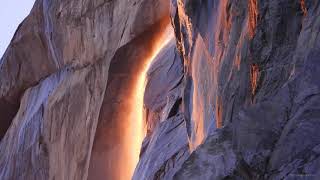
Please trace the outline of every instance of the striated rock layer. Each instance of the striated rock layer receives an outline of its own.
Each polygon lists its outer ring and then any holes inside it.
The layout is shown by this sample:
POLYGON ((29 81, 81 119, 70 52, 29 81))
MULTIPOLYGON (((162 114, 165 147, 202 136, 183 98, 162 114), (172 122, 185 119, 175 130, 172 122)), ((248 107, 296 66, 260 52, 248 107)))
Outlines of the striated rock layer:
POLYGON ((146 87, 144 98, 145 106, 147 110, 147 116, 148 132, 141 149, 140 160, 136 168, 135 173, 132 179, 137 180, 162 179, 172 179, 173 175, 179 170, 182 164, 189 155, 188 138, 186 127, 182 110, 182 90, 183 68, 181 59, 175 46, 175 42, 173 39, 158 55, 150 67, 148 73, 148 81, 146 87))
POLYGON ((301 178, 316 179, 320 177, 320 165, 319 150, 320 142, 319 103, 320 77, 319 54, 320 50, 319 41, 319 21, 320 5, 318 1, 282 0, 270 0, 216 1, 178 0, 171 5, 175 8, 171 13, 176 31, 177 43, 184 62, 185 70, 183 103, 188 133, 191 140, 191 148, 196 148, 177 174, 174 179, 297 179, 301 178))
POLYGON ((123 118, 128 112, 128 98, 144 60, 155 48, 157 39, 171 21, 175 36, 156 56, 147 73, 147 80, 144 95, 145 121, 147 128, 147 134, 141 146, 140 159, 133 176, 133 180, 188 179, 214 180, 226 179, 319 179, 320 175, 320 103, 320 35, 320 2, 312 0, 131 0, 37 0, 30 14, 19 27, 0 62, 0 179, 8 180, 17 179, 91 179, 122 179, 125 169, 122 164, 128 157, 122 153, 128 147, 122 139, 127 123, 123 118))
MULTIPOLYGON (((134 40, 139 36, 160 24, 169 14, 169 2, 160 2, 156 0, 130 1, 114 1, 96 0, 92 1, 78 0, 59 1, 37 0, 30 14, 19 27, 4 55, 1 59, 0 70, 0 121, 1 125, 0 134, 1 138, 0 151, 0 179, 8 180, 15 179, 87 179, 92 148, 95 137, 98 122, 101 113, 99 109, 104 109, 104 99, 108 80, 110 63, 127 45, 131 43, 131 51, 142 42, 134 40)), ((124 59, 129 58, 123 55, 124 59)), ((152 39, 147 39, 150 43, 152 39)))

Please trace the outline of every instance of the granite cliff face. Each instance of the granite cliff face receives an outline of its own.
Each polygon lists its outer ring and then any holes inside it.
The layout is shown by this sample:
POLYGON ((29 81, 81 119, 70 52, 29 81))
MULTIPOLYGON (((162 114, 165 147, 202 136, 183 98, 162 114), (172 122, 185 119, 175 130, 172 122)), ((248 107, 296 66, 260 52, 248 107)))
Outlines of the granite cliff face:
POLYGON ((174 22, 178 44, 183 57, 185 69, 185 80, 184 99, 185 115, 189 136, 195 145, 199 145, 199 137, 203 143, 195 150, 176 175, 174 179, 316 179, 320 178, 319 139, 320 135, 319 130, 319 69, 319 21, 320 5, 318 1, 259 0, 237 1, 208 1, 182 0, 172 4, 175 8, 172 18, 174 22))
POLYGON ((92 180, 107 179, 130 179, 123 164, 129 157, 123 153, 129 147, 123 139, 128 122, 124 117, 128 112, 128 100, 144 61, 158 46, 159 37, 165 35, 170 40, 155 56, 146 74, 143 105, 145 110, 146 135, 141 146, 140 158, 133 175, 133 180, 170 179, 316 179, 320 178, 320 95, 320 35, 320 2, 313 0, 132 0, 61 0, 55 1, 37 0, 30 14, 19 27, 0 62, 0 179, 88 179, 92 180), (163 34, 172 25, 174 32, 163 34))
POLYGON ((150 33, 148 41, 156 34, 156 28, 169 18, 169 2, 149 1, 108 1, 104 0, 90 1, 64 1, 37 0, 30 14, 19 27, 4 55, 1 59, 0 78, 0 110, 1 134, 0 157, 0 179, 87 179, 92 149, 98 123, 99 125, 98 132, 104 122, 99 122, 100 109, 104 109, 104 100, 108 80, 110 63, 130 43, 132 48, 142 45, 143 37, 138 41, 139 37, 147 31, 155 31, 150 33))

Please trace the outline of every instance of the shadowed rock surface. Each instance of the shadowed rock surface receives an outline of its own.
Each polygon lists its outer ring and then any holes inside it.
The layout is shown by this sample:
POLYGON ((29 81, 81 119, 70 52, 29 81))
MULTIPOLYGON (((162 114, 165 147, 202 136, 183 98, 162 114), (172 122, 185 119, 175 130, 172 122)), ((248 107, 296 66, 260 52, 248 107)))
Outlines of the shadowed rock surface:
POLYGON ((177 11, 171 11, 172 18, 175 23, 176 34, 178 43, 186 68, 184 81, 187 85, 184 91, 185 112, 189 136, 191 140, 199 135, 194 126, 202 123, 215 122, 213 130, 204 129, 205 138, 204 143, 197 148, 175 176, 176 179, 316 179, 320 178, 319 154, 317 150, 319 146, 319 99, 319 42, 319 21, 320 5, 318 1, 259 0, 237 1, 205 1, 186 0, 171 4, 177 11), (200 111, 199 119, 194 119, 192 113, 196 113, 194 105, 205 105, 200 111), (192 93, 203 94, 197 96, 192 93))
POLYGON ((183 71, 182 62, 176 48, 173 39, 161 52, 160 52, 151 65, 148 72, 148 80, 145 92, 144 101, 147 112, 148 133, 143 143, 140 156, 140 160, 136 168, 133 178, 135 180, 162 179, 172 179, 173 175, 179 170, 182 164, 189 155, 188 138, 184 119, 181 106, 181 94, 183 71))
POLYGON ((121 143, 122 130, 126 124, 117 119, 118 114, 127 112, 127 96, 131 91, 132 83, 143 60, 154 49, 156 37, 163 32, 171 17, 171 24, 174 28, 175 38, 162 49, 148 70, 146 89, 144 93, 144 107, 146 111, 147 134, 141 148, 140 159, 133 176, 133 180, 164 180, 177 179, 181 180, 274 179, 319 179, 320 175, 320 18, 320 2, 314 0, 146 0, 37 0, 29 16, 21 23, 0 62, 0 179, 6 180, 25 179, 56 179, 60 180, 79 179, 117 179, 122 174, 115 174, 113 170, 123 168, 115 161, 122 156, 121 143))
POLYGON ((91 153, 99 116, 108 79, 110 61, 121 47, 125 46, 138 36, 169 15, 169 2, 161 3, 157 0, 135 1, 106 1, 102 0, 88 1, 61 0, 57 1, 37 0, 30 14, 19 27, 4 55, 1 59, 0 76, 0 121, 1 125, 0 136, 5 136, 1 139, 0 150, 0 179, 8 180, 15 179, 87 179, 91 153))

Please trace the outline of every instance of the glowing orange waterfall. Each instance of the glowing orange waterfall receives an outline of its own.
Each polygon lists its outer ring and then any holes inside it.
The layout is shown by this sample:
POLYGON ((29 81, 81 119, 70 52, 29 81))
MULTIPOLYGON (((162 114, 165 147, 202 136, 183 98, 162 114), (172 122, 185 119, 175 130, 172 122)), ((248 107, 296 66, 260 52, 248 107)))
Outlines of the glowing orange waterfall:
POLYGON ((171 26, 165 29, 167 30, 155 41, 154 47, 149 57, 146 58, 140 70, 137 75, 137 77, 133 83, 132 92, 128 99, 130 106, 129 114, 124 117, 129 118, 124 122, 128 122, 127 129, 124 130, 124 143, 125 145, 123 154, 122 163, 125 167, 120 167, 122 168, 120 178, 122 180, 130 180, 134 172, 136 166, 139 160, 139 156, 142 143, 144 138, 146 134, 146 130, 144 106, 144 98, 145 84, 147 76, 147 72, 152 62, 160 51, 173 37, 173 30, 171 26))
MULTIPOLYGON (((192 104, 192 121, 193 133, 189 143, 189 147, 193 152, 197 146, 201 144, 205 136, 204 117, 204 106, 201 92, 199 90, 199 86, 204 83, 199 82, 199 78, 193 78, 193 83, 192 104)), ((203 42, 201 36, 197 36, 196 40, 195 47, 192 64, 192 77, 200 77, 201 67, 198 62, 205 56, 203 42)))

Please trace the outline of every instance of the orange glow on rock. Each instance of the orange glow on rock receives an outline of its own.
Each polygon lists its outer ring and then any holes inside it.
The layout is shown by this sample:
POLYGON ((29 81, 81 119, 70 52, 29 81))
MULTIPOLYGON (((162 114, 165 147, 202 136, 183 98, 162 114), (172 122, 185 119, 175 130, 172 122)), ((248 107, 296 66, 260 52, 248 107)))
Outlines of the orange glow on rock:
POLYGON ((120 180, 130 180, 134 172, 136 166, 138 162, 142 143, 146 135, 146 123, 145 119, 144 96, 145 88, 147 77, 147 72, 151 64, 155 58, 161 50, 169 41, 173 39, 174 35, 172 27, 169 25, 165 32, 160 35, 154 42, 154 47, 149 57, 145 58, 144 62, 137 74, 137 78, 134 80, 131 93, 128 98, 129 103, 130 105, 128 114, 123 116, 128 118, 127 122, 129 123, 123 133, 124 141, 124 146, 122 162, 123 166, 121 168, 121 176, 120 180))
POLYGON ((305 0, 300 0, 301 9, 302 9, 304 17, 305 16, 307 15, 307 10, 305 4, 305 0))
POLYGON ((216 121, 216 126, 217 128, 221 128, 223 124, 222 121, 222 108, 221 97, 218 97, 216 101, 216 107, 215 112, 216 110, 215 114, 216 112, 216 119, 215 117, 216 121))
POLYGON ((254 38, 253 37, 255 33, 256 28, 258 19, 258 7, 257 0, 249 0, 249 19, 248 23, 249 27, 249 32, 250 38, 254 38))
POLYGON ((254 97, 257 88, 258 82, 259 70, 259 66, 256 64, 252 64, 251 67, 250 71, 251 81, 251 86, 252 94, 254 97))
MULTIPOLYGON (((191 20, 187 14, 186 15, 185 8, 186 10, 183 0, 179 0, 177 1, 178 9, 179 19, 182 26, 183 24, 186 29, 186 34, 183 34, 181 31, 180 34, 181 37, 187 36, 188 37, 184 37, 188 40, 184 43, 188 42, 189 46, 192 46, 192 36, 193 32, 192 29, 193 29, 192 25, 191 20)), ((187 58, 187 54, 185 54, 186 52, 185 46, 181 45, 183 44, 178 44, 179 47, 182 52, 184 57, 187 58)))
MULTIPOLYGON (((199 96, 196 91, 195 89, 193 90, 195 91, 192 98, 193 107, 192 112, 192 117, 194 125, 193 130, 195 133, 189 143, 190 150, 194 150, 202 143, 204 138, 205 138, 204 121, 203 113, 204 108, 202 102, 198 96, 199 96)), ((197 83, 196 80, 194 80, 194 83, 197 83)))

